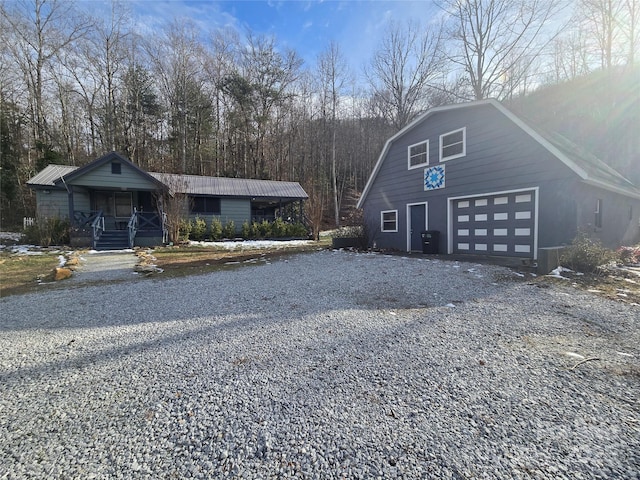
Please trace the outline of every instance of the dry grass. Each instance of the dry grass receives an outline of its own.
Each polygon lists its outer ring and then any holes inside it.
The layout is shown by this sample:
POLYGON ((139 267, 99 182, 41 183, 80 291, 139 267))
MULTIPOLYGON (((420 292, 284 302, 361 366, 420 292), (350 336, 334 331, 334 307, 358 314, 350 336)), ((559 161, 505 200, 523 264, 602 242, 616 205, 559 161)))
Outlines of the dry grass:
POLYGON ((565 284, 568 282, 575 287, 588 292, 622 302, 640 305, 640 269, 627 269, 609 268, 598 273, 588 274, 578 274, 570 272, 563 272, 562 275, 569 280, 555 279, 552 277, 539 277, 547 281, 552 281, 561 284, 565 284))
MULTIPOLYGON (((165 271, 161 274, 168 277, 199 274, 218 269, 232 262, 243 262, 251 259, 268 258, 324 248, 329 244, 325 241, 299 246, 286 248, 230 250, 206 246, 188 246, 166 247, 159 248, 153 251, 153 263, 165 271)), ((59 263, 59 252, 49 253, 45 251, 39 255, 19 255, 6 252, 0 252, 0 297, 36 291, 39 285, 39 280, 46 278, 59 263)), ((64 288, 64 281, 59 285, 64 288)))
POLYGON ((2 252, 0 255, 0 298, 10 294, 25 293, 36 289, 38 285, 38 280, 51 272, 59 263, 59 253, 44 253, 40 255, 18 255, 2 252))

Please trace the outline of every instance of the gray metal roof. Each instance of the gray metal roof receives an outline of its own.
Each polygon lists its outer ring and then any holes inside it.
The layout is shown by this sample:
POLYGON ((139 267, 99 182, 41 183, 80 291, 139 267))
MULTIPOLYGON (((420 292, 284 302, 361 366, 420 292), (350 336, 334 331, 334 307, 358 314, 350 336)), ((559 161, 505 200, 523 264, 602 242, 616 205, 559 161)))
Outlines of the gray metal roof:
MULTIPOLYGON (((171 191, 193 195, 198 195, 259 198, 286 199, 305 199, 309 197, 299 183, 279 181, 233 178, 190 175, 167 174, 154 172, 147 173, 167 186, 171 191)), ((75 171, 80 167, 73 166, 49 165, 26 183, 31 186, 50 187, 59 186, 61 178, 75 171)))
POLYGON ((309 197, 299 183, 279 181, 249 179, 190 175, 166 174, 154 172, 148 173, 169 187, 172 191, 194 195, 228 196, 235 197, 250 197, 300 199, 305 199, 309 197))
POLYGON ((53 165, 51 164, 27 181, 27 185, 51 187, 56 187, 55 182, 60 180, 64 176, 80 168, 75 166, 53 165))

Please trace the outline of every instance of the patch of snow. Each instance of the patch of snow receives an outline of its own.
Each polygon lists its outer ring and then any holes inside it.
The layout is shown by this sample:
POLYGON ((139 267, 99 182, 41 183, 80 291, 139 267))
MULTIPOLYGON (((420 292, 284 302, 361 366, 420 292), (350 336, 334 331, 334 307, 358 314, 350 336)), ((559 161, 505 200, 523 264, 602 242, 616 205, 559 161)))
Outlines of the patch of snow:
POLYGON ((0 231, 0 240, 4 240, 19 241, 23 237, 22 233, 14 232, 4 232, 0 231))
POLYGON ((309 240, 291 240, 287 241, 265 240, 245 240, 243 241, 219 241, 221 242, 190 241, 189 245, 213 247, 228 250, 264 249, 283 248, 308 245, 314 243, 309 240))
POLYGON ((564 272, 572 272, 573 274, 573 271, 564 267, 560 266, 557 267, 557 268, 553 270, 548 274, 545 276, 566 280, 570 280, 566 277, 562 276, 563 271, 564 272))
POLYGON ((31 245, 20 245, 18 246, 14 246, 10 248, 11 253, 17 255, 41 255, 44 253, 37 246, 31 245))
POLYGON ((449 303, 445 305, 445 307, 452 308, 456 308, 456 304, 455 306, 453 303, 449 303))
POLYGON ((633 357, 633 355, 631 354, 626 353, 622 352, 617 352, 619 351, 615 352, 619 355, 627 357, 633 357))
POLYGON ((564 355, 574 358, 579 359, 584 359, 585 357, 577 353, 566 351, 568 352, 564 352, 564 355))
POLYGON ((59 264, 58 262, 58 267, 60 268, 64 267, 67 261, 67 260, 63 255, 59 255, 58 258, 59 264))

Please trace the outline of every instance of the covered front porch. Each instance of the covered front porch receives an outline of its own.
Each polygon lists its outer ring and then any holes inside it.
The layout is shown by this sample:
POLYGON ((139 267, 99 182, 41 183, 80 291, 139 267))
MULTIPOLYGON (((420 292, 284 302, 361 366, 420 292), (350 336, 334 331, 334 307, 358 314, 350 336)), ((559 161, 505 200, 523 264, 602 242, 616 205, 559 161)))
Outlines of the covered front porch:
POLYGON ((81 205, 86 206, 88 197, 89 209, 74 209, 70 215, 73 220, 70 236, 72 245, 90 247, 97 250, 105 250, 159 245, 167 242, 166 216, 156 203, 154 191, 128 191, 80 188, 76 186, 69 190, 69 207, 77 205, 76 198, 82 198, 81 205))

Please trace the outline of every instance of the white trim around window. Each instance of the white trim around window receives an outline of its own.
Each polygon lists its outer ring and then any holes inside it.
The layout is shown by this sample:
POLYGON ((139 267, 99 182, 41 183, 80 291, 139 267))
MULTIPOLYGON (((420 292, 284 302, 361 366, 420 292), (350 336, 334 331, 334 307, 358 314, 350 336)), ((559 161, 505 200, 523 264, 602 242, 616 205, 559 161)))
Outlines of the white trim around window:
POLYGON ((448 132, 439 136, 439 156, 441 162, 450 160, 466 156, 466 127, 448 132), (451 150, 455 153, 445 155, 445 149, 451 150), (462 131, 462 138, 460 139, 458 134, 462 131), (449 139, 445 137, 453 137, 449 139), (461 145, 461 151, 459 150, 461 145))
POLYGON ((398 210, 388 210, 386 211, 381 211, 381 222, 380 226, 381 228, 381 232, 388 233, 398 232, 398 210))
POLYGON ((407 165, 409 170, 418 168, 423 167, 429 165, 429 140, 425 140, 412 145, 407 146, 407 165), (416 160, 420 163, 412 163, 412 160, 416 160))

